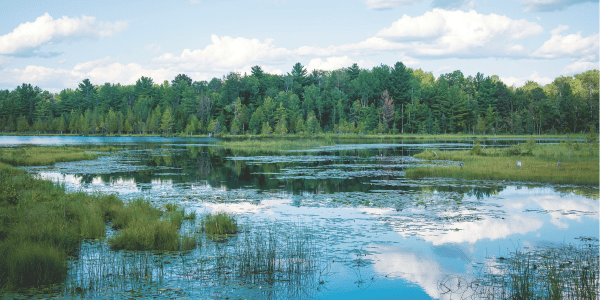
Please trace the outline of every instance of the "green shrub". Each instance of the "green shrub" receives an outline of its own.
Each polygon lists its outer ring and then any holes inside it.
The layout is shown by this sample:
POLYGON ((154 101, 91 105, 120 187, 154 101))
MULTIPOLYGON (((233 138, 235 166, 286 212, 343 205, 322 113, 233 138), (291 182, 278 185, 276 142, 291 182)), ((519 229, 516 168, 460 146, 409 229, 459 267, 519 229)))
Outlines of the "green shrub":
POLYGON ((202 224, 202 228, 206 233, 211 234, 233 234, 237 233, 238 229, 237 221, 234 215, 223 212, 219 212, 216 214, 207 214, 203 217, 202 224))

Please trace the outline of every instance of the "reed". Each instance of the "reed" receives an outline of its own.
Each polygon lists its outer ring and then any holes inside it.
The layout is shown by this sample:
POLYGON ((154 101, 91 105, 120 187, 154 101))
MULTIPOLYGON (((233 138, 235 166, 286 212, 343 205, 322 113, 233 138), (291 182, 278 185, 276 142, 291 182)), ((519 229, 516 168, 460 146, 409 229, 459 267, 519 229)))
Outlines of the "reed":
POLYGON ((479 270, 474 280, 458 279, 459 283, 450 288, 449 280, 445 280, 439 285, 443 293, 451 296, 458 296, 459 299, 598 299, 600 295, 598 288, 599 281, 599 273, 598 240, 594 238, 581 238, 581 242, 576 244, 565 244, 533 248, 528 251, 514 250, 507 258, 502 257, 495 259, 496 263, 487 265, 479 270))

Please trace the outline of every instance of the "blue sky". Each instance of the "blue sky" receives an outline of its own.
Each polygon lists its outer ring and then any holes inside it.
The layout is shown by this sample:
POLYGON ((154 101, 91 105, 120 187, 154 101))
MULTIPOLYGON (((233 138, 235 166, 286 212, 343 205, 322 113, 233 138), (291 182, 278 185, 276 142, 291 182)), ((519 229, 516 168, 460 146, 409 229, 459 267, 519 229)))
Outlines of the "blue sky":
POLYGON ((562 75, 571 75, 599 67, 599 0, 516 0, 494 1, 472 0, 348 0, 344 1, 274 0, 87 1, 45 1, 21 0, 0 2, 0 89, 12 89, 24 82, 55 92, 65 88, 75 88, 80 81, 88 77, 93 84, 115 83, 132 84, 141 76, 153 77, 155 83, 173 79, 177 74, 184 73, 198 81, 222 76, 232 71, 247 72, 256 64, 271 73, 286 74, 297 61, 309 69, 331 70, 357 63, 362 68, 371 68, 382 63, 390 65, 400 61, 412 68, 430 71, 436 76, 459 69, 467 76, 480 72, 486 75, 497 75, 508 85, 522 86, 526 80, 533 80, 543 85, 562 75))

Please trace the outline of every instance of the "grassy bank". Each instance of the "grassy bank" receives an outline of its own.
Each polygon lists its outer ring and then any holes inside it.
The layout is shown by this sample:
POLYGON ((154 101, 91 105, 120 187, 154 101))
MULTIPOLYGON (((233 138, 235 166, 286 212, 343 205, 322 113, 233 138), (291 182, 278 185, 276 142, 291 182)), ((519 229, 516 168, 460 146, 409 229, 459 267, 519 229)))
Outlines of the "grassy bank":
POLYGON ((538 145, 530 143, 503 149, 483 149, 476 145, 473 150, 451 151, 427 150, 413 157, 430 160, 447 160, 464 162, 464 166, 436 167, 419 167, 406 170, 406 176, 410 178, 433 177, 447 177, 461 179, 501 180, 512 181, 518 181, 559 184, 567 184, 599 186, 599 162, 597 145, 590 151, 590 145, 564 145, 560 144, 550 145, 538 145), (517 169, 517 160, 523 164, 517 169), (557 166, 560 161, 561 167, 557 166))
POLYGON ((52 165, 58 162, 62 162, 97 159, 98 154, 93 152, 107 152, 119 150, 117 148, 108 146, 62 146, 38 147, 22 146, 24 147, 10 148, 0 148, 0 162, 1 162, 15 166, 29 166, 52 165))

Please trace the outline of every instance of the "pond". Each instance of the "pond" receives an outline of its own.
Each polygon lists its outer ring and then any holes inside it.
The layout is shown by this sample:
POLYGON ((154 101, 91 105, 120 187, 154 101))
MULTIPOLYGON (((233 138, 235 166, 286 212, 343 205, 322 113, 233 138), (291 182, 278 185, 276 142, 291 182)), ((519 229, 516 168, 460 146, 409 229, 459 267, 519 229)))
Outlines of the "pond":
MULTIPOLYGON (((452 162, 432 162, 415 159, 411 156, 425 148, 448 149, 469 149, 474 143, 470 140, 451 140, 337 141, 335 146, 318 147, 305 151, 260 152, 252 149, 235 151, 220 146, 217 139, 203 138, 0 137, 0 148, 21 145, 113 145, 123 149, 90 161, 58 163, 54 166, 26 168, 42 177, 64 184, 69 191, 116 193, 126 201, 143 197, 159 208, 170 202, 197 213, 226 212, 236 214, 243 229, 240 234, 215 240, 199 234, 202 245, 193 251, 171 253, 111 251, 104 241, 85 241, 77 258, 71 259, 68 277, 63 285, 47 290, 36 290, 9 295, 15 297, 67 295, 86 298, 161 297, 185 297, 207 299, 386 299, 400 296, 413 299, 461 299, 448 291, 449 279, 472 282, 481 271, 496 264, 516 250, 525 251, 542 246, 578 243, 582 237, 597 241, 599 234, 598 188, 505 182, 427 178, 414 180, 404 177, 404 170, 415 166, 452 164, 452 162), (277 272, 262 271, 261 254, 277 262, 277 272), (246 267, 254 261, 259 271, 249 272, 246 267)), ((503 147, 515 142, 508 140, 486 140, 488 147, 503 147)), ((194 231, 196 224, 188 222, 182 230, 194 231)))

